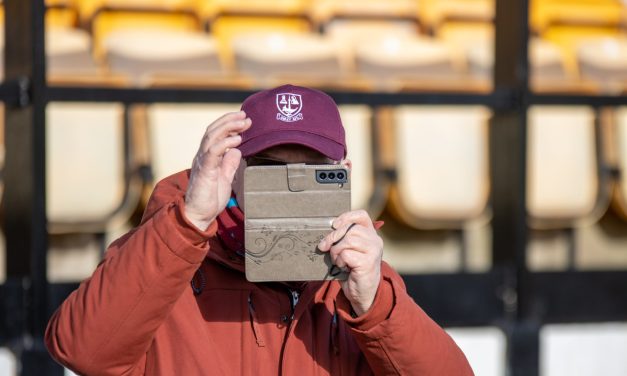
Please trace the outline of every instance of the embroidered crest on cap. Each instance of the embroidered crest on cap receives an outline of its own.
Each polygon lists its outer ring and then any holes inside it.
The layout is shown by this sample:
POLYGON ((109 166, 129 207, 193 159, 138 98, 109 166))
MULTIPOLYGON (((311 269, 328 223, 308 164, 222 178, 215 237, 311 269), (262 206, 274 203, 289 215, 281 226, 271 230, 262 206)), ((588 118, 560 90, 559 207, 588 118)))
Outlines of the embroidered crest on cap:
POLYGON ((276 116, 277 120, 288 122, 294 122, 303 119, 303 114, 301 113, 302 107, 302 98, 300 94, 286 93, 280 93, 276 95, 276 104, 279 111, 276 116))

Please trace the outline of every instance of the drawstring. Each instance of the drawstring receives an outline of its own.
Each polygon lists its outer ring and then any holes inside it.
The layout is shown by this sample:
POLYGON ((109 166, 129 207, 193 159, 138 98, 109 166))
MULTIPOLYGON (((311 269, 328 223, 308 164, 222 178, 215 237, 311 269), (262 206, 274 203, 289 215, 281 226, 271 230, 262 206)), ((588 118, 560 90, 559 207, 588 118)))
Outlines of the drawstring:
POLYGON ((257 322, 256 314, 253 306, 252 299, 252 292, 250 292, 248 298, 249 317, 250 319, 251 325, 256 342, 259 347, 265 347, 265 344, 263 340, 260 335, 260 331, 257 322))
POLYGON ((339 346, 338 342, 339 332, 338 317, 337 308, 334 301, 334 311, 331 322, 330 329, 330 335, 331 347, 333 350, 335 355, 339 355, 339 346))

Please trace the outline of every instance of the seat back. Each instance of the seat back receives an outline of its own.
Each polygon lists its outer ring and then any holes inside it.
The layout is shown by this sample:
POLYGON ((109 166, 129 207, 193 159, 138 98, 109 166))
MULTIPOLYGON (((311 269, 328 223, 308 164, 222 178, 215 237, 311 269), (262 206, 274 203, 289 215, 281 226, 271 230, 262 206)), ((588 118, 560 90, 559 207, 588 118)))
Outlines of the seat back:
POLYGON ((390 199, 390 203, 394 213, 407 224, 420 228, 460 228, 464 223, 482 216, 487 208, 489 188, 488 163, 488 127, 489 111, 482 107, 428 106, 400 106, 395 111, 394 117, 396 140, 396 167, 397 179, 390 199))
POLYGON ((329 81, 337 80, 341 74, 340 62, 336 47, 327 39, 316 34, 306 33, 263 33, 241 35, 233 39, 233 48, 236 68, 240 73, 248 75, 263 86, 272 86, 281 81, 290 81, 306 79, 325 79, 329 81))
POLYGON ((56 232, 55 223, 77 224, 76 231, 80 231, 81 223, 96 222, 103 223, 103 226, 123 203, 126 183, 124 167, 124 130, 123 123, 124 113, 122 105, 117 103, 98 104, 88 103, 52 103, 48 105, 46 116, 46 166, 47 212, 51 232, 56 232))
POLYGON ((528 112, 527 183, 527 207, 531 226, 537 228, 556 228, 572 226, 576 221, 593 217, 599 205, 599 177, 597 165, 597 155, 594 112, 588 107, 554 107, 534 106, 528 112))
POLYGON ((234 104, 157 104, 150 105, 146 108, 151 166, 155 183, 168 176, 185 169, 191 168, 192 162, 198 150, 202 138, 208 126, 215 120, 226 113, 239 110, 239 106, 234 104))
POLYGON ((161 75, 174 75, 199 78, 214 75, 221 73, 221 65, 217 45, 214 39, 206 34, 200 32, 180 30, 154 29, 132 29, 119 29, 110 33, 104 43, 107 63, 111 71, 128 75, 136 85, 145 85, 155 77, 161 75))
POLYGON ((372 120, 373 112, 371 108, 363 105, 343 105, 339 107, 340 114, 345 130, 348 153, 347 158, 352 161, 351 178, 351 208, 358 209, 370 210, 371 216, 376 217, 382 208, 371 208, 369 203, 374 192, 375 185, 374 172, 374 160, 375 156, 372 147, 372 120))

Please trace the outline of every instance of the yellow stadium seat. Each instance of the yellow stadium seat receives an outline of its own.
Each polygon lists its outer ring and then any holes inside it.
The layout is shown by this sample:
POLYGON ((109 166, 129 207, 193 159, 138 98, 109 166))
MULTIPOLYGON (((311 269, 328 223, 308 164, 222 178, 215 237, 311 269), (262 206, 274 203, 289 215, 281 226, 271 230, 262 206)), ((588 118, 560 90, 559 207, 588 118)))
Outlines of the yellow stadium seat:
POLYGON ((239 36, 257 33, 285 33, 287 34, 311 32, 311 25, 309 21, 301 18, 287 17, 259 16, 234 16, 223 16, 219 17, 212 22, 210 26, 211 33, 217 40, 222 61, 226 68, 233 69, 234 65, 234 53, 232 49, 233 40, 239 36))
POLYGON ((221 116, 228 112, 238 111, 240 106, 236 104, 157 104, 146 106, 146 114, 151 166, 155 183, 168 176, 179 171, 190 168, 194 157, 199 147, 202 138, 208 125, 221 116))
POLYGON ((88 33, 80 29, 76 29, 51 27, 46 31, 47 67, 48 72, 52 75, 56 74, 71 75, 89 74, 94 75, 101 73, 101 69, 95 62, 92 56, 91 47, 91 39, 88 33))
POLYGON ((246 15, 251 16, 257 15, 262 16, 304 17, 306 13, 308 4, 308 0, 241 0, 237 1, 227 0, 214 0, 210 1, 202 0, 197 0, 197 7, 203 19, 210 23, 218 17, 226 15, 235 16, 242 16, 246 15))
MULTIPOLYGON (((236 68, 239 73, 251 76, 260 86, 271 86, 277 84, 281 81, 324 80, 331 82, 336 81, 341 75, 341 70, 339 56, 336 46, 327 39, 317 34, 307 33, 258 33, 241 35, 233 39, 232 45, 236 68)), ((320 81, 318 85, 324 84, 320 81)))
POLYGON ((429 82, 439 84, 446 82, 451 82, 460 77, 461 68, 456 60, 453 52, 449 46, 435 39, 413 36, 398 36, 387 35, 359 42, 355 48, 355 68, 358 74, 373 81, 380 90, 400 90, 411 82, 429 82))
POLYGON ((601 26, 617 26, 621 24, 622 20, 623 6, 619 0, 532 0, 530 3, 530 26, 535 32, 542 33, 549 27, 556 25, 601 26))
POLYGON ((147 84, 160 75, 167 75, 197 79, 221 74, 222 70, 216 40, 205 33, 182 30, 152 29, 133 29, 118 29, 110 33, 104 42, 104 48, 107 65, 112 72, 127 75, 135 85, 142 86, 147 84))
POLYGON ((557 26, 552 26, 544 31, 541 35, 541 38, 553 43, 559 47, 565 60, 565 65, 569 75, 575 76, 579 76, 577 56, 576 57, 577 46, 587 39, 612 38, 620 37, 620 32, 619 28, 612 26, 557 26))
POLYGON ((428 31, 436 33, 443 23, 449 21, 461 21, 490 22, 494 19, 495 7, 494 0, 421 0, 419 3, 419 18, 428 31))
POLYGON ((605 92, 620 93, 627 88, 627 37, 620 38, 607 38, 591 39, 581 42, 577 48, 577 56, 580 74, 583 79, 589 79, 599 83, 605 92))
POLYGON ((50 4, 50 1, 46 1, 47 8, 45 18, 46 27, 55 27, 74 28, 79 25, 79 14, 77 9, 72 7, 68 3, 58 2, 55 4, 50 4))
POLYGON ((133 174, 125 175, 127 171, 132 172, 134 167, 131 161, 125 163, 124 138, 124 110, 122 105, 117 103, 98 104, 88 103, 52 103, 47 106, 46 121, 46 162, 47 212, 49 223, 48 229, 51 234, 87 232, 106 232, 109 228, 118 226, 126 222, 139 201, 139 195, 142 181, 133 174))
POLYGON ((316 25, 326 28, 326 25, 336 20, 376 20, 399 21, 409 21, 416 24, 418 11, 417 2, 413 0, 347 0, 341 1, 329 0, 313 1, 310 10, 310 14, 316 25))
POLYGON ((466 223, 479 218, 485 214, 488 203, 489 188, 488 163, 488 123, 490 112, 484 107, 432 106, 399 106, 394 110, 395 140, 396 151, 395 156, 397 178, 390 197, 390 207, 393 213, 404 222, 412 226, 423 229, 446 228, 461 228, 466 223))
POLYGON ((441 24, 439 28, 436 31, 435 36, 439 39, 448 43, 461 50, 466 50, 472 47, 473 44, 478 43, 484 44, 493 41, 494 37, 494 27, 492 23, 488 22, 449 21, 448 21, 441 24))
POLYGON ((131 11, 136 11, 177 12, 196 12, 199 3, 204 3, 206 0, 69 0, 79 11, 81 23, 86 24, 90 23, 96 14, 104 10, 131 11))
MULTIPOLYGON (((552 43, 536 38, 532 38, 529 42, 530 72, 532 80, 538 82, 555 81, 553 82, 563 81, 568 79, 563 56, 560 49, 552 43)), ((491 79, 494 62, 494 53, 491 41, 486 43, 474 43, 467 49, 468 67, 469 73, 477 78, 486 79, 491 79)))
POLYGON ((104 44, 110 33, 120 30, 128 30, 132 29, 139 30, 143 29, 185 32, 197 32, 202 31, 200 21, 197 16, 193 13, 185 11, 175 12, 170 12, 143 10, 116 10, 107 8, 97 12, 91 22, 91 30, 93 41, 94 56, 98 59, 104 58, 104 44))
POLYGON ((591 108, 568 106, 561 107, 535 106, 529 109, 528 118, 527 167, 527 208, 531 226, 540 229, 569 227, 587 220, 596 220, 598 214, 605 210, 607 203, 600 200, 599 172, 597 166, 597 155, 595 125, 595 115, 591 108))
MULTIPOLYGON (((82 76, 97 75, 101 73, 101 69, 94 61, 91 54, 91 40, 88 33, 82 30, 62 27, 49 27, 46 31, 46 54, 47 58, 46 67, 49 78, 53 78, 61 76, 82 76)), ((0 55, 4 56, 4 28, 0 28, 0 55)), ((0 79, 4 74, 4 59, 0 59, 0 79)))
POLYGON ((363 18, 339 18, 328 21, 324 26, 323 34, 328 37, 338 46, 338 50, 342 64, 347 70, 354 71, 355 53, 355 48, 359 43, 368 41, 374 38, 381 38, 382 36, 403 37, 412 37, 417 35, 419 27, 415 20, 407 19, 363 18))

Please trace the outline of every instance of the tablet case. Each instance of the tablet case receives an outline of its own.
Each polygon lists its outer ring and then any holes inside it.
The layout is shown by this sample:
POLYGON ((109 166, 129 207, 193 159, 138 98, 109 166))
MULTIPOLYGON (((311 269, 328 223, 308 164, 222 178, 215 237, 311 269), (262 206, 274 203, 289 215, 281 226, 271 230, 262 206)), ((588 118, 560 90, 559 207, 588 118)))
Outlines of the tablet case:
POLYGON ((275 166, 257 166, 247 167, 244 174, 245 246, 246 250, 245 267, 247 280, 255 282, 270 281, 295 281, 341 279, 347 279, 347 273, 332 265, 328 252, 322 252, 317 249, 318 243, 332 230, 331 223, 337 216, 350 210, 350 182, 348 178, 348 168, 340 165, 318 165, 291 164, 275 166))

